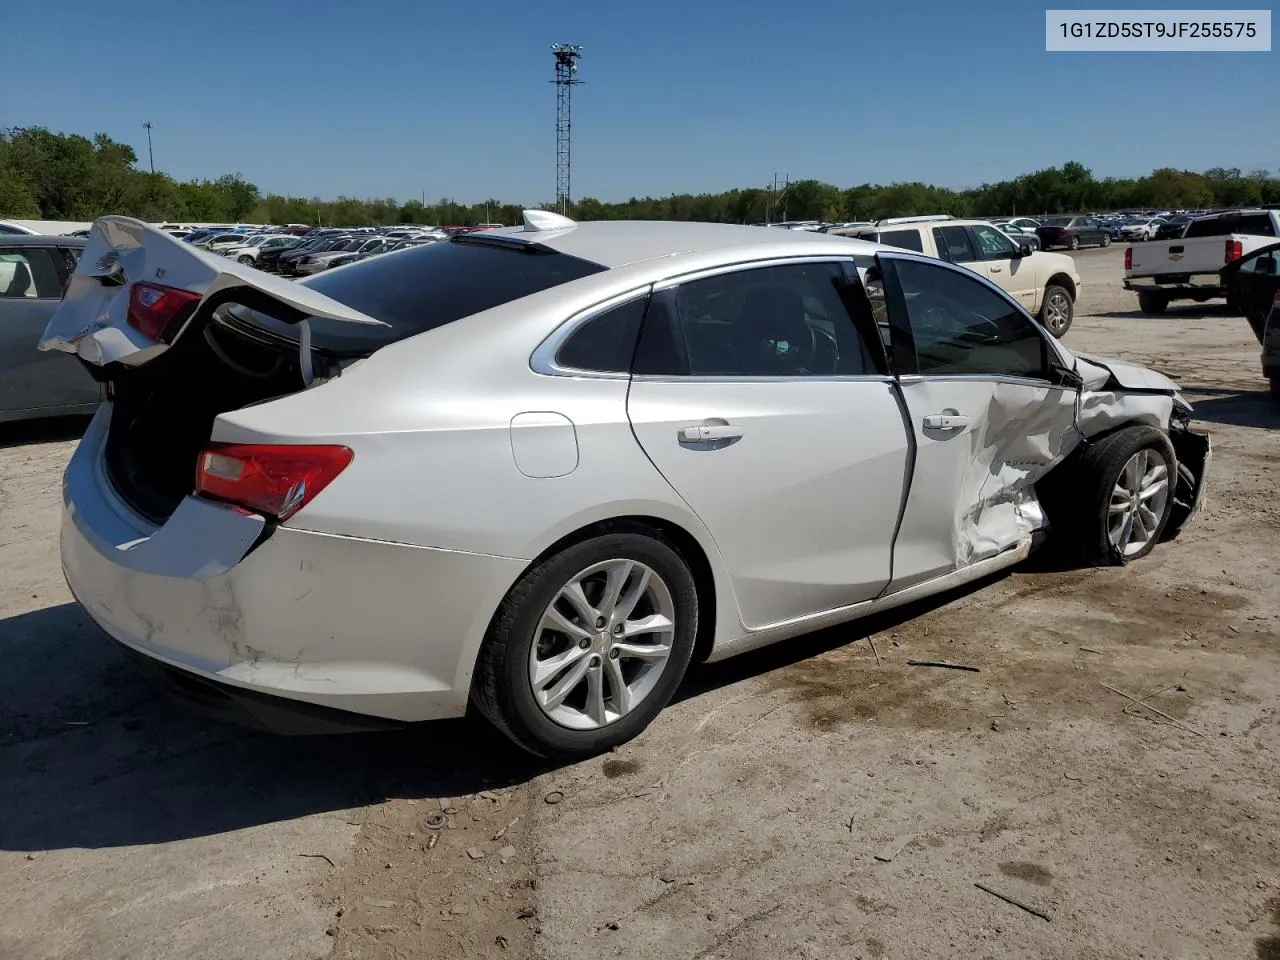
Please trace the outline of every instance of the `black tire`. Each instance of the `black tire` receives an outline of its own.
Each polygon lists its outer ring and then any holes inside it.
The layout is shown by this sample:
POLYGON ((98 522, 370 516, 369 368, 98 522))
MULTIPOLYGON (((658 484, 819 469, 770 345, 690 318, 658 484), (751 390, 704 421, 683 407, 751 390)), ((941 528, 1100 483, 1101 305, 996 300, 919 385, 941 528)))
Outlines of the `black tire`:
POLYGON ((1269 387, 1270 393, 1273 399, 1280 401, 1280 374, 1274 373, 1269 376, 1269 387))
POLYGON ((1078 236, 1072 235, 1068 241, 1068 248, 1074 251, 1080 249, 1080 241, 1078 236))
POLYGON ((1108 247, 1111 243, 1111 237, 1105 233, 1102 237, 1100 245, 1103 247, 1108 247))
POLYGON ((1063 465, 1068 474, 1056 478, 1054 509, 1049 512, 1058 544, 1087 565, 1123 565, 1146 556, 1162 538, 1174 504, 1174 486, 1178 473, 1177 459, 1171 442, 1163 431, 1144 425, 1135 425, 1122 428, 1090 444, 1073 461, 1063 465), (1168 492, 1154 532, 1140 549, 1127 555, 1113 544, 1109 535, 1109 513, 1113 492, 1125 467, 1133 456, 1143 450, 1150 450, 1163 458, 1167 469, 1168 492))
POLYGON ((1055 339, 1061 339, 1071 327, 1074 315, 1074 302, 1068 290, 1056 284, 1051 284, 1046 287, 1043 297, 1039 318, 1041 322, 1055 339), (1051 300, 1059 306, 1058 310, 1050 311, 1051 300))
POLYGON ((251 256, 243 255, 237 258, 239 263, 244 265, 248 265, 250 266, 254 265, 254 260, 251 256))
POLYGON ((662 711, 682 681, 694 649, 699 609, 696 587, 688 566, 674 545, 655 533, 619 530, 572 545, 529 568, 508 593, 493 618, 479 656, 470 698, 481 714, 523 749, 538 756, 560 760, 580 759, 602 753, 637 736, 662 711), (575 730, 557 723, 544 712, 535 699, 527 671, 538 622, 559 591, 579 572, 610 559, 636 560, 649 566, 666 584, 675 608, 675 631, 669 660, 655 687, 637 707, 619 719, 593 730, 575 730))
POLYGON ((1157 315, 1165 313, 1169 304, 1169 300, 1166 296, 1145 292, 1139 292, 1138 297, 1139 308, 1144 314, 1157 315))

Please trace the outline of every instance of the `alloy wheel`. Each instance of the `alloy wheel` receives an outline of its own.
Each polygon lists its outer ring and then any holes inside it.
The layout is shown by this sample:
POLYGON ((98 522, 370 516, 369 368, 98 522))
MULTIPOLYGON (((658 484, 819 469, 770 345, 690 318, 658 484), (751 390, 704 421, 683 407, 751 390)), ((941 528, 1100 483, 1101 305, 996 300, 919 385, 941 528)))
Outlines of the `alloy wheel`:
POLYGON ((1123 467, 1111 494, 1108 512, 1108 535, 1111 543, 1125 558, 1141 553, 1157 534, 1169 502, 1169 466, 1164 457, 1157 449, 1145 448, 1133 454, 1123 467))
POLYGON ((1044 315, 1045 323, 1052 333, 1059 334, 1065 331, 1070 323, 1071 313, 1070 315, 1071 305, 1065 294, 1060 292, 1055 292, 1046 300, 1044 315))
POLYGON ((559 590, 539 619, 529 657, 528 676, 536 704, 552 721, 570 729, 594 731, 632 712, 652 694, 671 657, 676 630, 675 605, 669 587, 654 569, 639 561, 615 559, 594 564, 578 573, 559 590))

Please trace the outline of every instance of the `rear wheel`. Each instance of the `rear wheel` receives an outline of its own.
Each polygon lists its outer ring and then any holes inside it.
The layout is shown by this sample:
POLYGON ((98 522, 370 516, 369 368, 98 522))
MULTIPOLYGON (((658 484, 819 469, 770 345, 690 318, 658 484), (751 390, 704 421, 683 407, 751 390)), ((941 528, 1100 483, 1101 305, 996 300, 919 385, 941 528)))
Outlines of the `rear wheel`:
POLYGON ((1074 251, 1079 249, 1080 245, 1079 237, 1074 235, 1069 238, 1068 245, 1069 249, 1074 251))
POLYGON ((693 651, 698 615, 697 592, 687 564, 672 545, 657 535, 623 532, 603 535, 569 547, 532 567, 511 590, 495 615, 480 655, 471 698, 481 713, 525 750, 547 758, 568 759, 591 756, 634 738, 659 714, 681 682, 693 651))
POLYGON ((1101 240, 1101 247, 1108 247, 1111 243, 1111 238, 1109 234, 1103 234, 1101 240))
POLYGON ((1073 301, 1068 291, 1061 286, 1050 285, 1046 287, 1040 314, 1040 320, 1045 327, 1056 339, 1060 339, 1069 329, 1073 320, 1073 301))
POLYGON ((242 255, 236 259, 240 264, 247 265, 253 265, 254 259, 247 255, 242 255))
POLYGON ((1157 294, 1145 292, 1140 292, 1138 296, 1138 302, 1140 310, 1145 314, 1156 315, 1165 313, 1169 304, 1169 300, 1167 297, 1157 294))
POLYGON ((1167 434, 1155 428, 1137 425, 1120 429, 1091 445, 1072 469, 1071 484, 1063 489, 1072 502, 1063 518, 1064 535, 1085 562, 1100 565, 1123 565, 1147 555, 1160 540, 1173 506, 1173 484, 1177 474, 1177 460, 1167 434))

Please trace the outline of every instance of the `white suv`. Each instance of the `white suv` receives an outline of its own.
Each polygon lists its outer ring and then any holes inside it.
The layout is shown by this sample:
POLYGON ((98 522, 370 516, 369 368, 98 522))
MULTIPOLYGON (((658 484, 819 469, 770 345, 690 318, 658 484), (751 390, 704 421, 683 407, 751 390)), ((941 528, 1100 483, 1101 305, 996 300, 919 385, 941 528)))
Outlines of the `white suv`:
POLYGON ((993 225, 984 221, 956 219, 948 216, 888 218, 871 225, 830 230, 831 234, 870 240, 910 250, 961 265, 987 278, 1013 296, 1030 313, 1037 316, 1054 338, 1061 338, 1071 326, 1074 308, 1082 283, 1071 256, 1063 254, 1034 251, 1027 245, 1021 245, 993 225))

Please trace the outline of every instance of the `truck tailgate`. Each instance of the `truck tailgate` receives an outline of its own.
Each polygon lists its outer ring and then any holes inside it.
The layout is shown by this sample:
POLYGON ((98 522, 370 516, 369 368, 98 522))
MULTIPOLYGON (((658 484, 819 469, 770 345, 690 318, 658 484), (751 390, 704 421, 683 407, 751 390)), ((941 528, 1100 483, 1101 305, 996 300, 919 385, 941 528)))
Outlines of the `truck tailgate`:
POLYGON ((1225 238, 1220 236, 1139 243, 1133 244, 1130 265, 1125 274, 1126 278, 1176 276, 1183 278, 1190 274, 1216 273, 1225 263, 1225 238))

